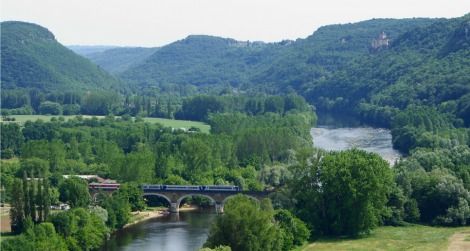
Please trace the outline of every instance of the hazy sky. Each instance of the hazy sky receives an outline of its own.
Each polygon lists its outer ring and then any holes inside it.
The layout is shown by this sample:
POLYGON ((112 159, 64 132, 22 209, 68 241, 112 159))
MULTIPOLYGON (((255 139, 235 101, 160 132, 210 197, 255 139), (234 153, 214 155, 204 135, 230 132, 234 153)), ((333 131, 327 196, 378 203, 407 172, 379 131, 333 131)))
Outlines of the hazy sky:
POLYGON ((139 0, 1 0, 1 20, 20 20, 36 23, 44 26, 54 33, 57 39, 63 44, 104 45, 160 46, 183 38, 191 34, 203 34, 234 38, 238 40, 249 40, 276 41, 287 39, 305 38, 321 25, 354 22, 374 18, 437 17, 458 17, 470 12, 470 0, 328 0, 322 1, 306 0, 139 0))

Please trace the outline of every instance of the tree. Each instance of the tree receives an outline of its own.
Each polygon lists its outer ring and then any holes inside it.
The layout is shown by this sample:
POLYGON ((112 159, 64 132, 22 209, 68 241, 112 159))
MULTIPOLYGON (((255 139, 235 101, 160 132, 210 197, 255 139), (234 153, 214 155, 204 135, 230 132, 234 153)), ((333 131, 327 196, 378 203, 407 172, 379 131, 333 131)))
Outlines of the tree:
POLYGON ((121 194, 126 197, 130 205, 132 211, 139 211, 143 210, 147 207, 143 198, 143 192, 141 188, 136 184, 122 184, 116 194, 121 194))
POLYGON ((294 246, 298 246, 303 244, 310 236, 310 232, 305 223, 300 220, 287 210, 283 209, 276 211, 274 218, 281 228, 283 235, 283 247, 282 249, 287 251, 292 249, 294 246))
POLYGON ((315 233, 329 235, 346 235, 355 236, 362 233, 367 233, 381 222, 381 218, 385 214, 387 202, 393 176, 388 163, 376 154, 370 153, 361 150, 354 149, 340 152, 332 152, 324 155, 319 153, 312 158, 298 157, 299 164, 293 167, 293 179, 291 184, 294 198, 297 202, 296 209, 300 217, 313 227, 315 233))
POLYGON ((60 115, 62 114, 62 106, 58 103, 47 101, 43 102, 42 102, 39 107, 39 111, 41 114, 60 115))
POLYGON ((23 186, 21 179, 15 179, 12 187, 13 191, 12 190, 11 209, 10 213, 11 223, 11 228, 14 233, 20 233, 24 231, 25 211, 25 202, 23 186))
POLYGON ((70 250, 74 250, 78 247, 81 250, 93 250, 99 248, 104 240, 108 231, 105 224, 99 216, 90 212, 83 208, 76 208, 69 211, 61 212, 51 216, 51 221, 59 234, 65 239, 67 240, 67 244, 70 250))
POLYGON ((36 198, 36 183, 33 172, 31 172, 31 177, 29 181, 28 182, 29 194, 28 199, 29 197, 30 215, 32 220, 35 222, 37 221, 36 206, 37 201, 36 198))
POLYGON ((47 251, 51 250, 60 251, 64 251, 69 250, 63 238, 59 235, 56 232, 53 225, 50 223, 41 223, 33 227, 25 233, 10 239, 3 240, 1 244, 1 250, 8 251, 24 250, 47 251))
POLYGON ((43 189, 42 202, 43 214, 44 220, 48 218, 50 212, 51 200, 50 189, 49 182, 47 178, 48 177, 43 176, 43 189))
POLYGON ((71 207, 85 207, 89 205, 91 199, 90 196, 87 183, 83 180, 79 178, 73 177, 69 177, 71 178, 65 179, 59 188, 60 194, 60 200, 69 203, 71 207))
POLYGON ((15 155, 18 154, 20 149, 21 149, 24 139, 19 125, 15 123, 1 123, 0 126, 0 134, 1 138, 0 145, 1 143, 2 158, 4 154, 4 153, 7 149, 11 150, 15 155))
POLYGON ((35 206, 33 205, 30 204, 31 202, 29 190, 29 184, 26 172, 23 172, 23 178, 22 182, 23 190, 24 211, 25 217, 30 216, 31 216, 31 207, 35 206))
POLYGON ((220 245, 230 246, 233 251, 251 250, 253 251, 260 250, 281 250, 282 242, 280 239, 281 233, 278 226, 273 222, 273 210, 264 210, 259 203, 243 195, 237 195, 226 203, 224 207, 224 214, 216 219, 210 230, 209 236, 204 246, 214 248, 220 245))
POLYGON ((127 224, 130 218, 131 207, 129 203, 128 199, 125 194, 117 193, 112 196, 107 197, 103 202, 102 205, 108 212, 108 220, 106 224, 110 229, 118 229, 122 228, 126 224, 127 224))

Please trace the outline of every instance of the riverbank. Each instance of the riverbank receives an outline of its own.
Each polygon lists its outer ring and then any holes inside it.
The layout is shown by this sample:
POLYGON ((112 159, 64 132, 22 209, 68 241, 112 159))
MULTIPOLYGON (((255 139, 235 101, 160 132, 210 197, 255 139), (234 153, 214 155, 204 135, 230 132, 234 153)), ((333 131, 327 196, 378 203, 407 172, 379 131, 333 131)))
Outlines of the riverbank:
POLYGON ((164 216, 169 214, 168 210, 158 210, 154 211, 144 211, 132 212, 131 218, 129 222, 130 223, 128 223, 122 227, 124 228, 126 228, 128 227, 144 221, 146 221, 155 218, 164 216))
MULTIPOLYGON (((148 211, 142 211, 132 212, 130 222, 123 226, 123 228, 126 228, 139 223, 155 218, 166 216, 170 213, 168 208, 159 208, 159 209, 148 211)), ((200 209, 198 206, 190 205, 185 205, 178 210, 181 212, 187 212, 196 211, 200 209)))

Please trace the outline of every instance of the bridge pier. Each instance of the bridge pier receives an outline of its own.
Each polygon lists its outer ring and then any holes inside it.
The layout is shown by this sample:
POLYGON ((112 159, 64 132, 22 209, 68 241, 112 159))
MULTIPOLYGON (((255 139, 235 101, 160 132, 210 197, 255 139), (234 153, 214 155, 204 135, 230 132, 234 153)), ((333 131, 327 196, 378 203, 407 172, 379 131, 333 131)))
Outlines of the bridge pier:
POLYGON ((216 213, 219 214, 223 214, 224 212, 224 207, 222 203, 216 203, 215 205, 216 213))
POLYGON ((170 208, 170 212, 173 213, 179 213, 179 203, 175 203, 171 202, 170 208))

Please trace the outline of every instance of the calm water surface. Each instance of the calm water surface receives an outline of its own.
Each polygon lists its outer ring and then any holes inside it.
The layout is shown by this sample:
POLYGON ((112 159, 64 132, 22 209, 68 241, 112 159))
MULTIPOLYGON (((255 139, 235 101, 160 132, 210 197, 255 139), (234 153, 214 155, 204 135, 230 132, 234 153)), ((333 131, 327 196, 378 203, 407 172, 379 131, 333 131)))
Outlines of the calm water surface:
POLYGON ((311 129, 311 134, 313 138, 314 146, 320 148, 327 150, 343 150, 353 148, 357 148, 376 153, 392 164, 401 156, 399 152, 393 149, 392 144, 392 138, 390 130, 380 128, 364 127, 343 127, 339 128, 327 125, 323 125, 311 129))
POLYGON ((191 251, 200 249, 207 238, 210 226, 216 216, 216 213, 202 212, 180 212, 179 215, 172 214, 159 218, 152 219, 119 231, 113 235, 102 250, 119 250, 158 251, 191 251))

